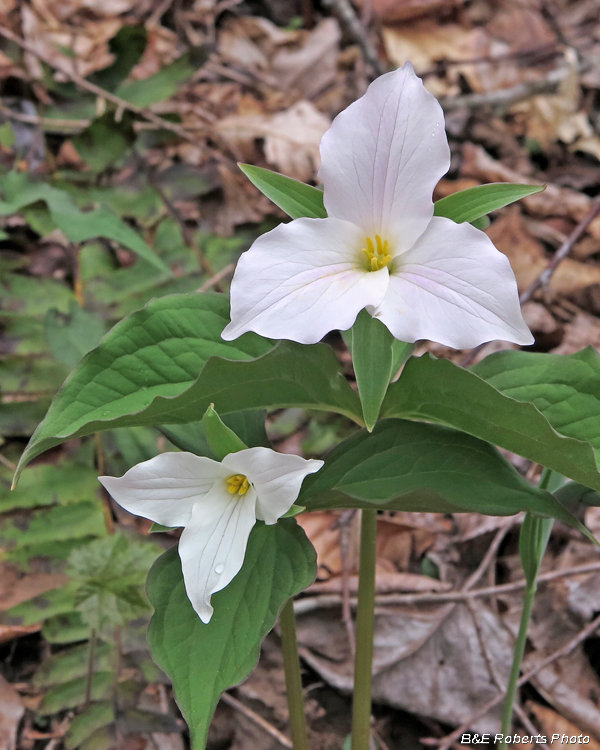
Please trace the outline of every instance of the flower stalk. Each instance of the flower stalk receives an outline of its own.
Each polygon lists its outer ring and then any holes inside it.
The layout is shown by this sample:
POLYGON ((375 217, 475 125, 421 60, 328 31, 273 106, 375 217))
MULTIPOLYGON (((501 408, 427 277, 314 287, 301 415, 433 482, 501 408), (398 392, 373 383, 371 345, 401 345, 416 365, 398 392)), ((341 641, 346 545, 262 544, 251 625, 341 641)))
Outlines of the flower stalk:
POLYGON ((370 750, 372 674, 374 623, 376 542, 377 510, 363 509, 361 523, 360 560, 357 619, 356 628, 356 651, 354 677, 354 685, 351 750, 370 750))
MULTIPOLYGON (((513 655, 513 661, 509 678, 502 717, 501 731, 504 737, 511 734, 512 718, 518 683, 522 665, 531 615, 537 589, 537 577, 553 524, 553 519, 536 517, 528 513, 522 526, 520 538, 520 554, 527 584, 525 589, 523 607, 513 655)), ((545 468, 542 474, 538 487, 543 490, 547 489, 553 471, 545 468)), ((504 741, 501 746, 501 750, 507 749, 504 741)))
POLYGON ((289 710, 292 741, 294 750, 308 750, 308 744, 300 666, 298 651, 293 603, 293 599, 289 598, 283 608, 280 615, 280 622, 287 700, 289 710))

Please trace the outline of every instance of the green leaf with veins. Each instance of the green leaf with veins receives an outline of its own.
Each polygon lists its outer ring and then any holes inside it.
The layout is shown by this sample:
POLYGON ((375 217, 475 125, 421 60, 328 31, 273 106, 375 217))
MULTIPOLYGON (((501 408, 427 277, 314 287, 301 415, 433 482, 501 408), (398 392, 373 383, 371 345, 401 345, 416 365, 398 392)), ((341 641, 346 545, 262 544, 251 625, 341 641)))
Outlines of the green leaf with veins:
POLYGON ((571 356, 511 351, 492 354, 470 370, 464 369, 447 360, 435 359, 430 354, 409 360, 398 383, 391 385, 382 407, 382 416, 431 421, 456 428, 541 464, 588 487, 600 490, 600 474, 598 470, 598 453, 600 449, 600 355, 591 347, 571 356))
POLYGON ((194 750, 202 750, 205 746, 209 724, 220 696, 224 690, 243 681, 256 665, 262 640, 274 626, 279 612, 287 600, 310 585, 316 576, 316 554, 312 545, 294 519, 285 519, 270 527, 258 522, 252 530, 242 568, 227 587, 213 595, 214 615, 208 624, 202 624, 186 596, 177 549, 171 549, 157 560, 148 577, 148 595, 155 611, 149 627, 148 637, 153 658, 172 680, 177 701, 189 726, 194 750))
POLYGON ((96 349, 89 353, 72 373, 55 399, 45 419, 36 431, 21 459, 19 470, 36 455, 66 439, 116 427, 161 424, 183 424, 200 420, 211 402, 220 414, 245 410, 293 406, 334 411, 361 421, 359 399, 342 374, 335 353, 326 345, 303 346, 292 342, 282 342, 276 345, 254 334, 246 334, 232 342, 224 342, 219 335, 228 320, 228 300, 225 296, 193 294, 161 298, 117 324, 96 349))
POLYGON ((363 430, 336 447, 325 459, 325 466, 317 473, 305 478, 297 503, 306 506, 307 510, 356 507, 425 512, 476 512, 487 515, 510 515, 526 510, 538 515, 560 519, 590 536, 589 532, 548 492, 531 486, 501 454, 490 444, 466 434, 443 426, 392 419, 379 422, 371 434, 363 430))

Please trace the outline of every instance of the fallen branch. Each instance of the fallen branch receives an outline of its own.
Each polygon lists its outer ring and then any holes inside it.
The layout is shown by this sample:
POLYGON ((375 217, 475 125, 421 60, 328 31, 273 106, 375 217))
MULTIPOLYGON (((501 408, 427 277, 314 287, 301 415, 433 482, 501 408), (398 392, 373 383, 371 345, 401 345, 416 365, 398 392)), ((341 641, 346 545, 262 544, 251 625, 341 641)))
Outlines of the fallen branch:
MULTIPOLYGON (((379 607, 405 605, 430 604, 439 604, 451 602, 461 602, 487 596, 494 596, 514 592, 525 588, 527 580, 521 579, 514 582, 481 588, 457 591, 433 593, 401 594, 390 594, 378 596, 375 603, 379 607)), ((341 594, 327 594, 329 595, 309 597, 295 601, 295 612, 299 614, 321 608, 329 608, 341 605, 342 599, 341 594)), ((539 585, 557 579, 590 573, 600 572, 600 561, 579 566, 541 574, 537 579, 539 585)), ((350 599, 351 606, 356 607, 356 597, 350 599)))
POLYGON ((586 216, 582 219, 556 252, 552 260, 547 267, 521 296, 520 301, 522 304, 530 299, 540 287, 547 288, 553 275, 562 261, 567 257, 573 247, 585 233, 593 221, 600 213, 600 195, 592 203, 589 211, 586 216))
POLYGON ((335 15, 348 34, 359 47, 365 60, 373 69, 377 76, 382 75, 385 71, 381 65, 376 50, 367 37, 366 32, 349 0, 323 0, 321 4, 335 15))
POLYGON ((226 692, 221 695, 222 701, 241 713, 266 732, 284 747, 293 750, 293 746, 290 739, 274 726, 258 714, 230 694, 226 692))
POLYGON ((0 26, 0 36, 16 44, 28 53, 33 55, 47 65, 59 71, 79 87, 101 98, 114 104, 121 110, 127 110, 147 120, 160 128, 168 130, 191 142, 197 142, 197 138, 188 133, 185 128, 162 118, 146 108, 139 107, 92 83, 82 76, 59 63, 51 60, 46 56, 38 51, 26 41, 5 27, 0 26))

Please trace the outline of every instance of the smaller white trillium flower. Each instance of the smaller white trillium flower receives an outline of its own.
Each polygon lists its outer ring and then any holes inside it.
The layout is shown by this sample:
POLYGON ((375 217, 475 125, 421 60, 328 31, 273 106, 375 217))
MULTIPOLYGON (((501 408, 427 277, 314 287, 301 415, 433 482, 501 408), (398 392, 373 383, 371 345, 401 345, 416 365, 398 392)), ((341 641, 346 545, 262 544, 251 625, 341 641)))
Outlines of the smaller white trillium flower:
POLYGON ((534 341, 521 315, 516 281, 507 257, 496 249, 486 234, 467 223, 458 224, 446 218, 434 217, 433 190, 450 165, 450 151, 445 133, 442 109, 408 64, 375 80, 362 97, 337 116, 322 139, 319 176, 323 184, 327 219, 300 218, 279 226, 258 238, 240 259, 231 286, 231 323, 223 330, 223 338, 231 341, 249 330, 273 339, 284 338, 307 344, 318 342, 329 330, 350 328, 363 308, 385 324, 396 339, 411 343, 420 339, 429 339, 454 348, 470 348, 490 340, 501 339, 525 345, 534 341))
POLYGON ((204 623, 208 623, 212 617, 211 595, 226 587, 242 567, 249 535, 257 519, 271 525, 289 510, 298 496, 304 477, 321 469, 323 461, 282 454, 263 447, 256 447, 229 454, 220 462, 186 452, 162 454, 136 465, 120 478, 103 476, 99 480, 116 501, 129 512, 168 527, 184 527, 179 543, 179 552, 186 591, 192 606, 204 623))

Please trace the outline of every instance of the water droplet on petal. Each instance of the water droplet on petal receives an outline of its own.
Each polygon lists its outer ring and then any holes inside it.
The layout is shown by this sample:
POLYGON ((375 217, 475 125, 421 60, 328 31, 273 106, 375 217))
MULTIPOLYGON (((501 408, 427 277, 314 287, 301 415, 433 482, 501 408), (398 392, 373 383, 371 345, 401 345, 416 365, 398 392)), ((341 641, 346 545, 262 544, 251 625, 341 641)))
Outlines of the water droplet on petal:
POLYGON ((216 565, 215 569, 215 573, 218 575, 222 574, 224 572, 225 566, 223 563, 220 563, 216 565))
POLYGON ((435 132, 431 132, 431 137, 434 138, 435 136, 435 132))
POLYGON ((440 123, 438 123, 440 122, 436 123, 436 127, 440 128, 438 127, 440 127, 440 123))

